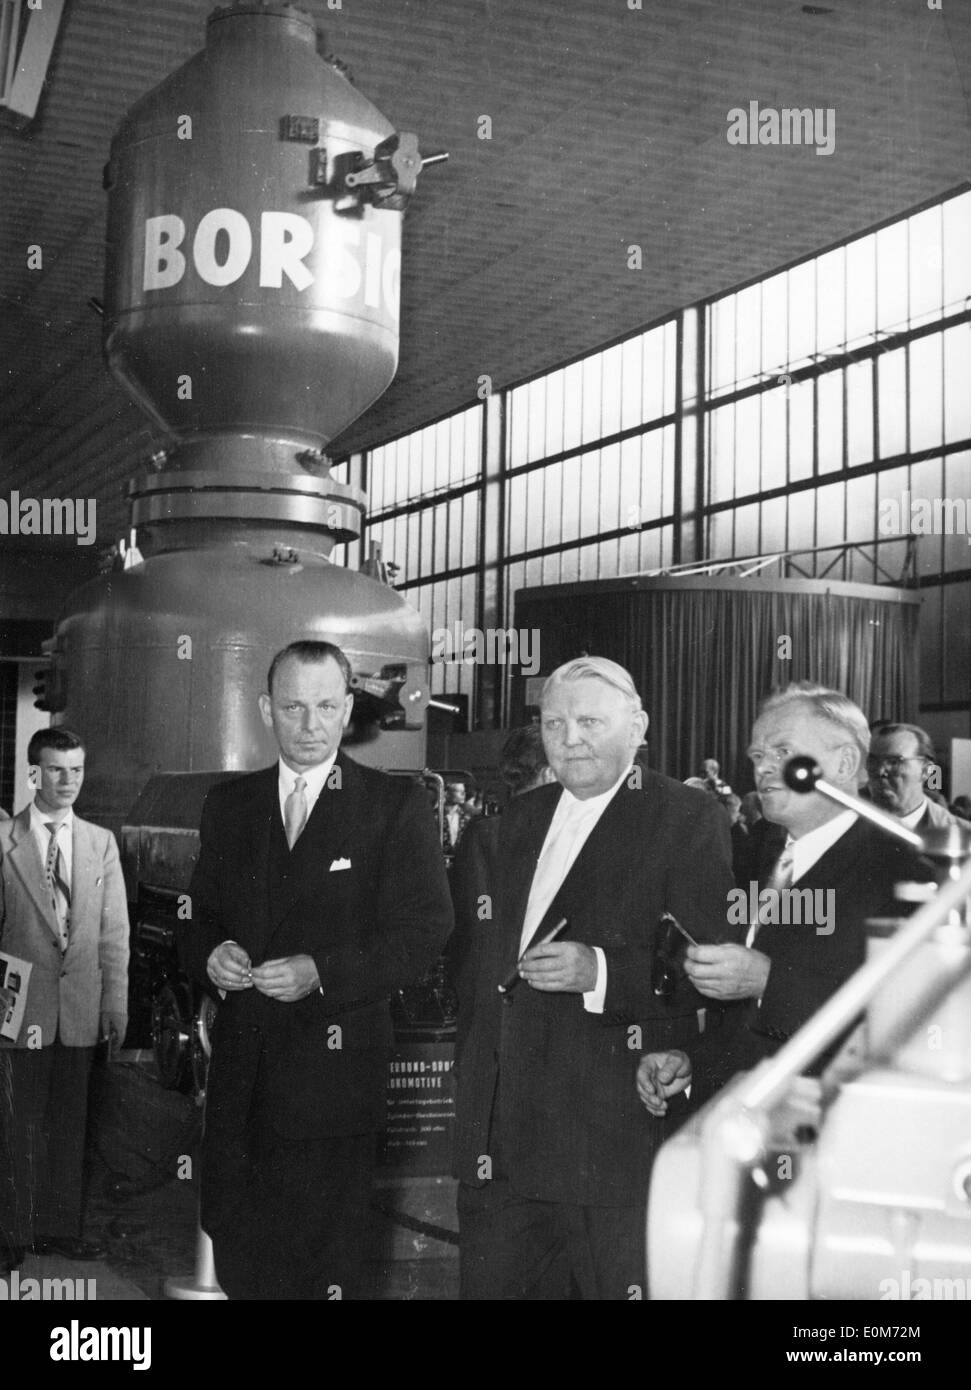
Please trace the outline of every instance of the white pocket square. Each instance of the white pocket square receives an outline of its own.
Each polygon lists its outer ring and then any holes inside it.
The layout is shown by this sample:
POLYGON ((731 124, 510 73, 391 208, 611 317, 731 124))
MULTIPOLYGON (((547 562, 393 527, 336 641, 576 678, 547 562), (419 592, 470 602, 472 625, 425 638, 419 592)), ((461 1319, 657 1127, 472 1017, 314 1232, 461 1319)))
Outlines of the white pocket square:
POLYGON ((330 868, 330 872, 350 869, 352 867, 350 859, 344 858, 340 858, 331 862, 330 868))

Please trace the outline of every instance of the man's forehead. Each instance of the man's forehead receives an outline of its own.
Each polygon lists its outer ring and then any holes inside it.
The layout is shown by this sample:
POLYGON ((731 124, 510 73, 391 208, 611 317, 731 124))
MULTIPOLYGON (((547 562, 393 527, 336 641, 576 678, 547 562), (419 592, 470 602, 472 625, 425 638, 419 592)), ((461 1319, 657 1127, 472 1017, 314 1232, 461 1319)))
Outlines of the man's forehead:
POLYGON ((558 709, 601 706, 608 707, 615 705, 629 707, 629 702, 622 692, 599 678, 592 676, 570 681, 557 682, 548 693, 542 705, 542 711, 544 715, 558 709))
POLYGON ((824 736, 828 724, 807 705, 794 703, 779 709, 768 712, 756 721, 752 731, 751 746, 770 743, 779 743, 798 737, 807 738, 824 736))
POLYGON ((85 754, 83 749, 61 750, 43 748, 39 756, 39 764, 42 768, 47 767, 83 767, 85 754))
POLYGON ((877 733, 873 735, 871 742, 871 753, 878 753, 900 756, 916 756, 918 739, 911 731, 900 730, 892 733, 877 733))
POLYGON ((281 663, 274 675, 273 694, 276 699, 285 691, 289 694, 324 692, 331 693, 335 690, 343 694, 344 678, 340 666, 333 658, 327 657, 321 662, 309 663, 291 659, 281 663))

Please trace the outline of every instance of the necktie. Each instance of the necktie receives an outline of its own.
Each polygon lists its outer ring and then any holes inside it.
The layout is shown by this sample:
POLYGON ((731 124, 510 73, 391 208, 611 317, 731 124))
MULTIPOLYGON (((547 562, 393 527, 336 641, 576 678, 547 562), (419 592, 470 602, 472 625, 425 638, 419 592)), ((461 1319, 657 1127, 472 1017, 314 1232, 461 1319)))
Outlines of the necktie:
POLYGON ((298 776, 295 780, 293 789, 286 799, 284 807, 284 824, 288 844, 291 850, 304 829, 308 816, 308 806, 306 794, 306 780, 298 776))
POLYGON ((46 865, 46 874, 51 890, 53 906, 59 929, 62 950, 66 950, 67 944, 71 902, 71 891, 66 879, 66 872, 63 858, 57 839, 59 827, 58 822, 46 822, 45 826, 50 836, 46 865))
MULTIPOLYGON (((762 892, 769 888, 776 896, 792 885, 793 863, 793 841, 788 837, 786 843, 770 874, 762 892)), ((773 911, 773 902, 771 900, 759 908, 756 922, 751 923, 746 941, 746 946, 752 946, 757 938, 760 928, 773 911)))

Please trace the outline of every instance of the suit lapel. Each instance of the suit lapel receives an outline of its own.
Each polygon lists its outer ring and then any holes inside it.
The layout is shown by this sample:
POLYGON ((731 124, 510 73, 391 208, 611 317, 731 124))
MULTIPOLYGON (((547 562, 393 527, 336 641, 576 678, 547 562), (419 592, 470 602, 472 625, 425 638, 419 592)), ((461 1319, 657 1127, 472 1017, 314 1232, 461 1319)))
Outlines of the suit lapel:
POLYGON ((28 806, 15 817, 11 838, 11 847, 8 857, 11 866, 21 879, 40 916, 56 940, 61 941, 44 864, 30 826, 30 807, 28 806))
POLYGON ((73 936, 73 927, 75 923, 81 924, 89 921, 91 917, 91 892, 95 881, 98 862, 91 825, 75 816, 73 824, 72 845, 71 897, 69 944, 73 936))

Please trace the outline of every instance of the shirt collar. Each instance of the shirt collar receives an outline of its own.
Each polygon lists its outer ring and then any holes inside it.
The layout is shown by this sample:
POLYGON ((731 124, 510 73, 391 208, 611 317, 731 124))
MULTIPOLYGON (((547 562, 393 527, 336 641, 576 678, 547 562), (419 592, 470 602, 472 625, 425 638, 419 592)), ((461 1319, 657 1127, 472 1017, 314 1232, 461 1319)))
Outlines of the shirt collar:
POLYGON ((607 791, 590 798, 582 799, 578 798, 564 786, 561 799, 557 807, 564 815, 580 817, 584 815, 599 815, 604 809, 630 774, 633 763, 631 763, 607 791))
POLYGON ((303 777, 306 785, 308 799, 313 802, 319 795, 338 756, 336 750, 329 758, 320 764, 296 773, 284 763, 282 758, 278 760, 280 789, 283 796, 288 796, 293 789, 298 776, 303 777))
POLYGON ((797 879, 811 868, 841 836, 845 834, 858 818, 857 813, 851 810, 845 810, 803 836, 793 840, 789 846, 792 854, 793 866, 793 880, 797 879))
POLYGON ((927 810, 928 802, 926 797, 921 800, 918 807, 911 812, 899 818, 902 825, 911 830, 915 830, 927 810))

